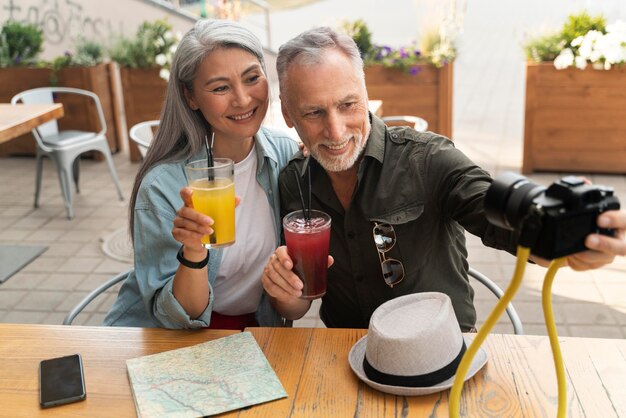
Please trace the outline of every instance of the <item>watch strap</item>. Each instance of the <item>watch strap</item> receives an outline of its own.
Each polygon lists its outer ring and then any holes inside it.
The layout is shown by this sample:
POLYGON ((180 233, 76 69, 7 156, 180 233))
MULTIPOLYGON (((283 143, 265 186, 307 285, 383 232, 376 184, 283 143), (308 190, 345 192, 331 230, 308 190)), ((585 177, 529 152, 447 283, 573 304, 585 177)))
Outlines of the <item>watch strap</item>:
POLYGON ((181 245, 176 257, 180 264, 186 267, 193 269, 201 269, 208 265, 209 257, 209 253, 208 251, 205 259, 199 262, 195 262, 188 260, 184 257, 184 245, 181 245))

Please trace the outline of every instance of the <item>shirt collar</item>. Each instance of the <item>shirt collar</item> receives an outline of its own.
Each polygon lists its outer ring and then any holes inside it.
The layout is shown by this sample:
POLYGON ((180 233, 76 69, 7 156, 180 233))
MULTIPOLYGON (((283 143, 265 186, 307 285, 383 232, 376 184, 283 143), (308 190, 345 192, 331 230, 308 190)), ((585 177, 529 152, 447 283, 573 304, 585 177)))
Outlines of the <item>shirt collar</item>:
POLYGON ((382 163, 384 159, 385 145, 385 136, 386 126, 382 120, 370 112, 371 128, 364 153, 364 156, 368 156, 374 158, 382 163))

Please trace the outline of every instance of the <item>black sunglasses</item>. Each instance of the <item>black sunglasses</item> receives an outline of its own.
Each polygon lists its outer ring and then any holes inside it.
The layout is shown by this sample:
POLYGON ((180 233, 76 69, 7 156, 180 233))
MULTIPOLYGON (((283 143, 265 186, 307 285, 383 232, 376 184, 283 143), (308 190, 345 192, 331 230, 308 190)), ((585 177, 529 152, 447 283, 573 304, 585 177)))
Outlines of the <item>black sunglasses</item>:
POLYGON ((403 280, 405 274, 403 264, 398 260, 386 257, 385 253, 389 251, 396 243, 396 236, 395 231, 392 225, 385 223, 379 223, 375 222, 375 226, 373 228, 373 236, 379 257, 384 281, 388 286, 392 288, 403 280))

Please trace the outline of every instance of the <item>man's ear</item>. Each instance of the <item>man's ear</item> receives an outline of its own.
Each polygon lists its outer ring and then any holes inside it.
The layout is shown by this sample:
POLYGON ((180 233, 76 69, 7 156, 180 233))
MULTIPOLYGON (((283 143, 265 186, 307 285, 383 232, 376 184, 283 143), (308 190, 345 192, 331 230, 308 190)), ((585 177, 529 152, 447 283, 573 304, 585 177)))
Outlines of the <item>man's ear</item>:
POLYGON ((287 126, 290 128, 294 127, 293 123, 287 111, 286 105, 282 95, 278 95, 281 101, 281 110, 282 114, 287 126))
POLYGON ((181 87, 183 91, 186 101, 189 107, 194 111, 199 109, 199 107, 195 101, 191 92, 183 83, 181 83, 181 87))

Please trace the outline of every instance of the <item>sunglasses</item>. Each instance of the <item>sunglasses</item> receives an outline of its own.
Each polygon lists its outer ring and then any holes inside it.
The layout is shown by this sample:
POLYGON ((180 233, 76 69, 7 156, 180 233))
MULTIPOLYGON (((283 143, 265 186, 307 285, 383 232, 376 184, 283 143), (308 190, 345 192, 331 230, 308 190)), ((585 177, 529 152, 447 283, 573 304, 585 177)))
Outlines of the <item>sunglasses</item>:
POLYGON ((377 249, 382 271, 384 282, 391 288, 401 282, 404 278, 404 268, 402 263, 398 260, 386 257, 385 253, 392 249, 396 242, 396 236, 395 231, 392 225, 385 223, 379 223, 375 222, 375 226, 373 228, 373 237, 377 249))

